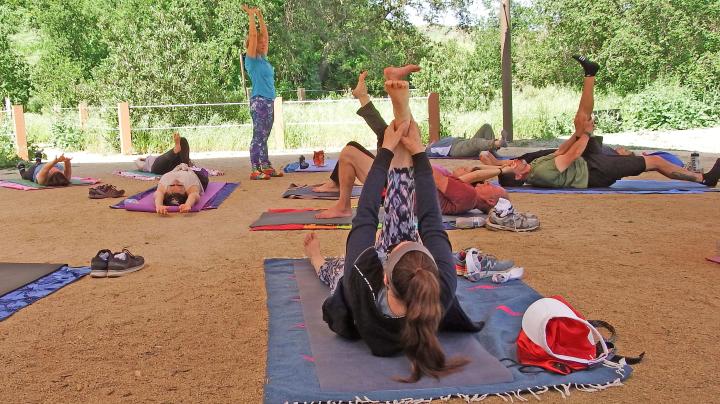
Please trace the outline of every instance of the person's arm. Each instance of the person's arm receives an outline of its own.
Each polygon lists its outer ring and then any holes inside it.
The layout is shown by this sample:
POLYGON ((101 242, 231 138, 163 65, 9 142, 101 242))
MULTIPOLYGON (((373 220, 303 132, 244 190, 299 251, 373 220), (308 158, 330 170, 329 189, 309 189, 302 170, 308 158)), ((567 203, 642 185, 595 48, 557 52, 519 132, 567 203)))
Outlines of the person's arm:
POLYGON ((587 145, 590 138, 587 134, 583 134, 576 140, 566 153, 558 156, 554 159, 556 167, 559 172, 564 172, 577 158, 581 157, 587 145))
POLYGON ((258 19, 258 24, 260 29, 260 33, 258 37, 258 41, 262 41, 267 44, 266 53, 263 55, 266 56, 269 51, 269 35, 268 30, 266 25, 261 11, 258 7, 254 9, 256 15, 258 19))
POLYGON ((41 168, 36 177, 36 182, 41 185, 44 185, 47 181, 47 176, 50 170, 58 163, 64 160, 64 154, 47 163, 41 168))
POLYGON ((156 212, 161 215, 167 215, 167 207, 163 203, 164 196, 166 188, 163 184, 158 184, 157 188, 154 194, 154 200, 155 204, 156 212))
POLYGON ((448 177, 443 174, 437 170, 433 168, 432 169, 433 179, 436 187, 439 192, 444 193, 446 192, 448 184, 448 177))
POLYGON ((185 213, 190 212, 195 204, 200 198, 199 190, 197 186, 193 185, 187 189, 188 197, 185 203, 179 206, 179 213, 185 213))
POLYGON ((413 122, 408 135, 401 140, 412 156, 414 170, 416 197, 416 204, 419 235, 424 245, 431 253, 434 258, 440 272, 439 274, 442 287, 446 293, 441 293, 441 299, 444 310, 448 310, 454 299, 454 293, 457 283, 454 267, 454 260, 452 254, 452 248, 447 234, 443 227, 442 216, 438 203, 437 190, 434 182, 432 167, 422 144, 417 124, 413 122))
POLYGON ((255 27, 254 9, 250 8, 246 5, 241 6, 245 12, 247 12, 249 19, 249 24, 248 39, 246 53, 248 57, 253 58, 257 58, 257 46, 258 36, 256 26, 255 27))
POLYGON ((562 143, 554 153, 557 157, 558 156, 565 154, 575 143, 578 140, 577 133, 573 133, 573 135, 571 136, 562 143))
POLYGON ((64 170, 64 174, 68 181, 70 181, 72 177, 72 171, 71 160, 72 158, 65 157, 63 158, 64 170))
MULTIPOLYGON (((394 156, 393 152, 398 145, 402 136, 408 129, 409 122, 404 122, 396 128, 394 123, 388 126, 384 137, 384 141, 370 169, 362 190, 355 216, 352 221, 352 228, 348 236, 346 244, 345 269, 347 275, 350 272, 358 256, 369 247, 374 246, 379 220, 379 208, 382 201, 382 192, 387 180, 388 171, 394 156)), ((343 277, 345 281, 349 282, 350 277, 343 277)))
POLYGON ((501 167, 485 166, 481 166, 483 167, 479 170, 472 171, 461 176, 458 178, 463 182, 471 184, 476 182, 483 181, 499 176, 504 173, 512 172, 512 168, 508 166, 501 167))

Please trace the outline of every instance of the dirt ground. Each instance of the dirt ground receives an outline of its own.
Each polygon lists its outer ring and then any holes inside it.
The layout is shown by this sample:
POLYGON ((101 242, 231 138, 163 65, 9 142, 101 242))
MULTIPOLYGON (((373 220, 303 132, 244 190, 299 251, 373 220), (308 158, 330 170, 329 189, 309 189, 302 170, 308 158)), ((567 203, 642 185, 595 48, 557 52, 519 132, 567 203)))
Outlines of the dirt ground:
MULTIPOLYGON (((83 279, 27 307, 0 324, 0 396, 5 403, 62 402, 161 402, 256 403, 262 401, 268 324, 262 262, 265 257, 302 257, 301 232, 250 232, 247 227, 266 208, 329 206, 327 201, 283 200, 279 195, 291 183, 319 183, 328 173, 290 175, 267 182, 247 180, 247 159, 201 160, 202 165, 227 171, 223 181, 242 181, 241 187, 217 210, 182 216, 165 217, 109 209, 110 200, 88 200, 86 187, 28 192, 0 189, 0 222, 3 228, 0 262, 63 262, 77 266, 86 265, 99 249, 119 250, 124 247, 146 258, 147 268, 128 276, 114 279, 83 279)), ((524 234, 479 229, 449 232, 454 248, 478 246, 501 257, 511 258, 526 269, 526 282, 544 295, 561 294, 589 318, 605 319, 619 331, 618 348, 625 354, 648 353, 625 386, 591 394, 572 392, 573 402, 717 402, 720 392, 717 356, 720 345, 720 298, 716 289, 720 281, 720 266, 703 259, 715 253, 720 237, 720 192, 697 195, 511 195, 518 210, 534 212, 541 218, 541 230, 524 234)), ((114 168, 131 168, 131 164, 78 164, 75 174, 96 176, 133 194, 152 184, 111 175, 114 168)), ((324 252, 333 256, 342 253, 346 231, 318 232, 324 252)), ((562 402, 559 393, 546 393, 542 401, 562 402)), ((710 167, 717 156, 704 155, 703 167, 710 167)), ((276 165, 292 160, 276 157, 276 165)))

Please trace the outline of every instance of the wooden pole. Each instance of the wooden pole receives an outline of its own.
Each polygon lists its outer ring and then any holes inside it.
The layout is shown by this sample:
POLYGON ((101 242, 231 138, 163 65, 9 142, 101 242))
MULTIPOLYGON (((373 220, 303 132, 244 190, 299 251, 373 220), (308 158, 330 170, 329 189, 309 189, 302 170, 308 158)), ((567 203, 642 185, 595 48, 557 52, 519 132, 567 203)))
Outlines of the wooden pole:
POLYGON ((81 129, 85 129, 86 126, 88 121, 88 111, 87 107, 88 107, 86 102, 80 102, 78 105, 79 120, 80 126, 81 129))
POLYGON ((439 94, 434 92, 429 94, 428 99, 428 109, 429 131, 429 144, 436 142, 440 139, 440 113, 439 94))
POLYGON ((274 122, 271 135, 273 139, 274 149, 279 150, 285 150, 285 142, 283 110, 283 97, 276 97, 274 101, 274 122))
POLYGON ((131 130, 129 110, 129 102, 122 102, 118 104, 118 113, 119 129, 120 137, 121 153, 125 155, 132 154, 132 149, 131 130))
POLYGON ((15 132, 15 147, 17 155, 21 158, 26 161, 29 159, 28 153, 27 142, 27 138, 26 127, 24 117, 24 110, 23 105, 13 105, 13 113, 15 132))
POLYGON ((501 50, 502 92, 503 118, 503 129, 506 133, 508 142, 513 140, 513 126, 512 103, 512 71, 511 48, 511 34, 510 11, 510 0, 502 0, 500 11, 501 50))
POLYGON ((306 93, 305 88, 297 88, 297 99, 300 101, 304 101, 306 98, 306 93))
POLYGON ((250 98, 250 94, 246 84, 245 72, 244 63, 244 58, 242 52, 242 48, 239 52, 240 54, 240 58, 239 56, 240 62, 241 71, 242 83, 243 89, 246 96, 246 100, 249 102, 250 98))

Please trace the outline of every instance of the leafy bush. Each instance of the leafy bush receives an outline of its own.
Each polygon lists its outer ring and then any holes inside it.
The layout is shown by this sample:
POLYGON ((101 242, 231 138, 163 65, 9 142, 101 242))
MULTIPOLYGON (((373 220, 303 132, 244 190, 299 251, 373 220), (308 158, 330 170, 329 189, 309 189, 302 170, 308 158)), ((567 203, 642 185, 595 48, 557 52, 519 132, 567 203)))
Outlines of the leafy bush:
POLYGON ((54 146, 64 151, 81 151, 85 149, 86 143, 86 139, 83 133, 84 132, 63 119, 61 119, 54 122, 51 127, 52 141, 54 146))
POLYGON ((634 130, 643 129, 655 130, 670 129, 686 129, 712 126, 720 123, 720 117, 716 109, 715 100, 709 102, 698 99, 691 89, 671 80, 659 80, 640 93, 629 96, 626 100, 622 113, 626 121, 625 128, 634 130))

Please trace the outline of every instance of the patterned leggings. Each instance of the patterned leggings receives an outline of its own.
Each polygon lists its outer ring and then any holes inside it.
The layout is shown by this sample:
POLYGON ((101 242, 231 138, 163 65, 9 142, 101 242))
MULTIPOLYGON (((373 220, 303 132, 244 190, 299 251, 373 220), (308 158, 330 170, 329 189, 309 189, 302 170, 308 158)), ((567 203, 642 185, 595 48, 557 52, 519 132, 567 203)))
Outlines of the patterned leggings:
MULTIPOLYGON (((385 212, 383 226, 375 245, 379 258, 384 261, 392 247, 404 241, 418 241, 417 222, 415 214, 415 186, 412 168, 395 168, 388 172, 387 190, 384 202, 385 212)), ((318 275, 321 281, 330 287, 331 295, 335 292, 338 283, 344 272, 345 260, 343 256, 333 258, 327 258, 325 263, 321 266, 318 275)))
POLYGON ((274 101, 260 96, 253 96, 250 101, 250 110, 253 123, 253 136, 250 145, 250 161, 253 168, 263 165, 270 165, 268 154, 268 147, 267 143, 274 121, 274 101))

